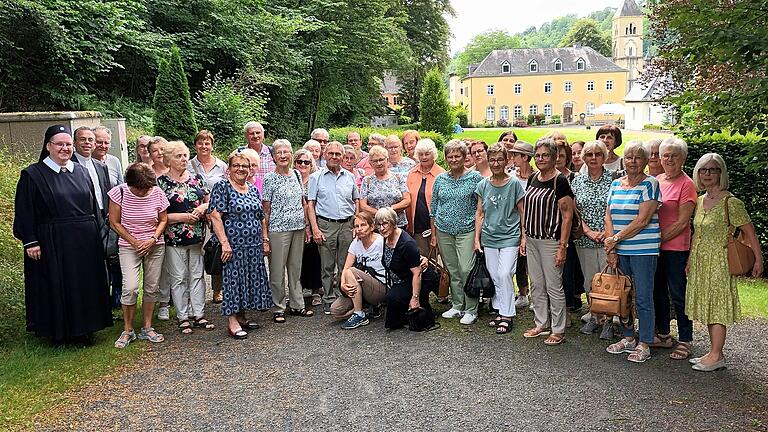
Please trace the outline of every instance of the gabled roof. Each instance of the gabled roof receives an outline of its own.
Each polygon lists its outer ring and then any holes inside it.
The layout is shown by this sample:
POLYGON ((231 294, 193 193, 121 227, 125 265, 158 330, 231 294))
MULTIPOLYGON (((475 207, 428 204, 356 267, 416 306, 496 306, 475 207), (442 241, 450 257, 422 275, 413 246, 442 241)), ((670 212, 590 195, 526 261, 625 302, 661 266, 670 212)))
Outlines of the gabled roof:
POLYGON ((652 78, 652 81, 646 84, 635 81, 625 97, 625 102, 657 102, 662 99, 659 88, 663 81, 662 78, 652 78))
POLYGON ((640 8, 635 2, 634 0, 623 0, 622 3, 617 10, 613 18, 624 17, 628 17, 643 16, 644 14, 640 8))
POLYGON ((470 73, 467 77, 482 77, 555 73, 614 72, 626 71, 614 63, 609 59, 589 47, 583 46, 582 47, 552 48, 495 50, 490 53, 474 71, 470 67, 470 73), (586 68, 582 71, 576 70, 576 61, 580 58, 584 59, 586 68), (506 60, 511 67, 510 73, 502 74, 501 66, 506 60), (536 61, 538 65, 538 72, 530 72, 528 66, 531 61, 536 61), (562 70, 556 71, 554 65, 556 59, 560 59, 562 63, 562 70))

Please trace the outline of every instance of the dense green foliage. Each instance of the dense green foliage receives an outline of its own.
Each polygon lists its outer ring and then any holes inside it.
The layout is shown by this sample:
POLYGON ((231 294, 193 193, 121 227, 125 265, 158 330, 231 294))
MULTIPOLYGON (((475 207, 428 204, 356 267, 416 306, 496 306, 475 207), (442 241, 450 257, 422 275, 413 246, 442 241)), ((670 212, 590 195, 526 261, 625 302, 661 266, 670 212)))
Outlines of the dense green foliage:
POLYGON ((433 131, 441 133, 447 136, 451 136, 454 124, 456 120, 452 113, 447 91, 444 85, 441 72, 437 69, 432 69, 427 73, 422 90, 420 103, 421 119, 421 129, 428 131, 433 131))
POLYGON ((612 51, 610 34, 605 32, 601 32, 598 27, 598 23, 594 19, 587 18, 576 21, 564 37, 560 43, 560 47, 567 47, 572 46, 578 43, 584 46, 588 46, 594 49, 598 52, 607 57, 612 57, 612 51))
POLYGON ((754 225, 765 255, 768 250, 768 196, 764 193, 768 188, 768 177, 764 175, 764 169, 756 169, 752 167, 752 159, 749 155, 752 150, 761 140, 753 135, 745 136, 719 133, 705 136, 697 134, 690 134, 681 136, 688 142, 688 156, 685 168, 686 172, 693 173, 693 168, 700 157, 707 153, 719 153, 725 161, 727 166, 730 186, 729 191, 743 201, 754 225))
MULTIPOLYGON (((469 64, 480 63, 493 49, 532 48, 546 48, 559 47, 567 35, 580 20, 577 15, 567 15, 553 20, 544 24, 539 28, 531 27, 519 34, 511 34, 505 31, 495 30, 476 35, 467 45, 464 49, 456 54, 450 64, 449 70, 462 76, 467 74, 469 64)), ((610 32, 615 8, 607 8, 603 10, 590 13, 585 19, 594 21, 601 36, 610 40, 610 32)), ((606 54, 600 47, 592 47, 602 53, 606 54)), ((610 47, 606 55, 610 56, 610 47)))
POLYGON ((182 140, 188 145, 192 144, 197 131, 187 79, 181 60, 178 48, 173 47, 168 58, 161 60, 153 103, 154 111, 154 123, 155 133, 169 140, 182 140))
MULTIPOLYGON (((296 139, 307 136, 312 127, 367 123, 371 115, 379 113, 383 106, 380 95, 381 76, 386 69, 402 74, 407 108, 417 110, 420 87, 427 69, 446 64, 449 29, 444 15, 452 13, 448 0, 353 0, 342 2, 330 0, 120 0, 83 0, 75 7, 66 0, 0 0, 0 107, 0 111, 87 109, 108 106, 128 116, 129 126, 135 126, 133 114, 138 114, 140 126, 148 130, 152 125, 142 110, 132 109, 137 105, 151 105, 160 62, 172 46, 178 46, 193 97, 204 88, 207 76, 219 76, 224 80, 248 78, 233 87, 239 95, 256 101, 259 108, 253 114, 261 117, 269 135, 296 139)), ((197 127, 213 129, 213 125, 200 122, 197 127)), ((415 121, 418 117, 407 113, 415 121)))

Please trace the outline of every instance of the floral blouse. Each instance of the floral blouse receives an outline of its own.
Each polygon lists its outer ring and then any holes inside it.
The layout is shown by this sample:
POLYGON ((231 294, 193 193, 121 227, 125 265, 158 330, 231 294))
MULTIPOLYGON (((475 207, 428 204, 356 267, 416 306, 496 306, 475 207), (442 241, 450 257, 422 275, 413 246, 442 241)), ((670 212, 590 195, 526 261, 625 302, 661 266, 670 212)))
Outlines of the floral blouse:
MULTIPOLYGON (((210 191, 203 176, 199 175, 189 175, 187 182, 176 182, 167 175, 160 176, 157 180, 158 187, 163 190, 170 204, 167 210, 168 214, 181 213, 190 213, 197 207, 203 203, 205 197, 210 191)), ((181 222, 167 225, 165 232, 165 245, 170 246, 187 246, 202 243, 204 235, 204 220, 200 218, 197 222, 190 224, 181 222)))
MULTIPOLYGON (((379 179, 374 175, 364 177, 361 187, 361 198, 366 199, 369 206, 379 209, 385 207, 389 207, 403 200, 403 193, 409 192, 408 191, 404 178, 394 174, 390 175, 387 179, 383 180, 379 179)), ((407 226, 407 221, 404 208, 397 212, 397 226, 402 227, 407 226)))
POLYGON ((305 219, 303 203, 304 193, 303 187, 300 181, 298 172, 292 171, 287 176, 274 172, 269 173, 264 177, 262 201, 270 202, 270 214, 268 224, 268 228, 269 232, 285 232, 305 229, 305 219))
MULTIPOLYGON (((577 175, 570 184, 575 197, 575 204, 583 220, 591 230, 600 232, 605 230, 605 218, 608 194, 612 181, 612 171, 604 169, 602 175, 594 182, 588 174, 577 175)), ((603 245, 593 241, 585 235, 580 238, 574 240, 575 246, 582 248, 599 248, 603 245)))

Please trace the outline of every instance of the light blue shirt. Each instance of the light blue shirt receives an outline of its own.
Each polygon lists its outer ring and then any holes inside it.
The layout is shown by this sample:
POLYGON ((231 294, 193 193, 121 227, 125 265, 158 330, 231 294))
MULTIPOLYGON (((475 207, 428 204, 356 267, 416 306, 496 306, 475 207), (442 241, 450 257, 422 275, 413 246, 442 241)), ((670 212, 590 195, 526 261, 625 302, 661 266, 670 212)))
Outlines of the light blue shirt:
POLYGON ((308 183, 308 201, 315 201, 315 209, 316 215, 331 219, 344 219, 353 216, 356 209, 356 205, 355 201, 360 198, 353 174, 342 168, 337 175, 336 175, 327 168, 322 168, 310 176, 308 183))
POLYGON ((197 174, 202 175, 205 179, 208 186, 211 190, 213 186, 220 181, 226 179, 227 164, 214 156, 215 162, 211 170, 207 172, 196 156, 187 162, 187 171, 193 176, 197 174))

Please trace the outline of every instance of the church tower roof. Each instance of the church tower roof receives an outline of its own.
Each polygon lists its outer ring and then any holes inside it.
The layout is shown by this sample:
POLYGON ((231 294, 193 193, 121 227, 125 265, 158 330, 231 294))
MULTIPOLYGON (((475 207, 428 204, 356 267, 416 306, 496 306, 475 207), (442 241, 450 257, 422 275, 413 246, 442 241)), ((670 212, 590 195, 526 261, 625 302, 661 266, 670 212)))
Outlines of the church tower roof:
POLYGON ((615 13, 614 18, 624 17, 628 17, 643 16, 643 12, 634 0, 622 0, 621 4, 615 13))

